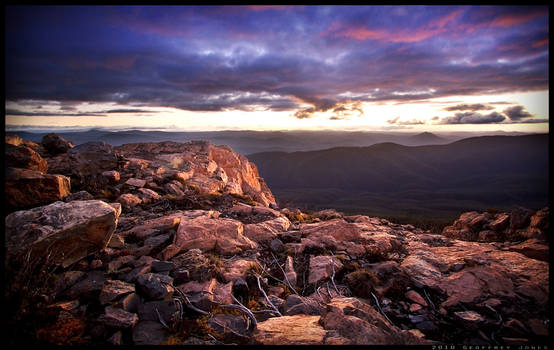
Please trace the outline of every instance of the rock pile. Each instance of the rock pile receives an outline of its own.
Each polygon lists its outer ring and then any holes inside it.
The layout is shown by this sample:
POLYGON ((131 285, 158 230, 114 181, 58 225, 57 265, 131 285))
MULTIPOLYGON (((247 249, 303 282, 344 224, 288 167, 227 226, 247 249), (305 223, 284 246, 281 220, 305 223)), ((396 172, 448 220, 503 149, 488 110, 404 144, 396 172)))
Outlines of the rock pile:
MULTIPOLYGON (((538 212, 486 213, 466 213, 441 235, 378 218, 342 215, 332 209, 312 214, 277 207, 274 198, 252 163, 225 146, 215 146, 206 142, 133 144, 114 147, 99 143, 63 147, 44 142, 35 152, 46 161, 49 175, 70 178, 73 192, 36 204, 21 205, 6 216, 7 280, 11 343, 20 343, 24 339, 51 344, 175 344, 312 344, 340 345, 395 344, 407 345, 457 343, 480 344, 544 344, 548 336, 549 293, 547 251, 548 207, 538 212)), ((17 194, 6 198, 32 197, 31 188, 20 187, 17 194)), ((25 142, 12 136, 5 139, 20 148, 25 142)), ((38 170, 12 168, 15 175, 38 170)))

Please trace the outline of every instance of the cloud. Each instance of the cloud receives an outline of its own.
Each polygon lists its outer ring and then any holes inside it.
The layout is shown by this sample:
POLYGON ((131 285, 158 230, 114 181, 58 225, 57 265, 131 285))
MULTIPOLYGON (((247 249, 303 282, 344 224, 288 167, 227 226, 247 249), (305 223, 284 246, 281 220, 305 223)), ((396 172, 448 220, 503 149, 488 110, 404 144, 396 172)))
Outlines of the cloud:
POLYGON ((530 118, 534 116, 533 115, 526 111, 524 107, 520 105, 519 105, 507 108, 502 112, 505 114, 513 121, 519 121, 526 118, 530 118))
POLYGON ((411 125, 421 125, 426 124, 426 122, 421 120, 416 119, 414 118, 410 120, 400 120, 400 117, 396 117, 394 118, 386 121, 390 125, 400 125, 404 126, 411 125))
POLYGON ((461 110, 459 111, 467 110, 471 111, 486 110, 491 110, 495 108, 491 106, 479 103, 477 104, 460 104, 453 106, 444 108, 444 110, 449 111, 456 111, 461 110))
MULTIPOLYGON (((544 25, 548 7, 435 7, 325 6, 289 7, 249 8, 238 6, 216 6, 156 7, 93 7, 43 8, 31 7, 8 7, 6 11, 5 101, 37 100, 75 103, 76 109, 63 108, 66 112, 87 114, 79 106, 80 102, 101 103, 116 103, 131 112, 133 104, 143 107, 168 107, 193 111, 256 110, 289 111, 294 118, 309 118, 318 112, 332 112, 335 118, 349 118, 363 113, 362 102, 415 102, 440 97, 545 90, 549 88, 548 26, 544 25), (498 64, 498 59, 506 59, 509 63, 498 64), (481 30, 487 30, 486 37, 479 35, 481 30), (498 26, 489 26, 493 18, 498 26)), ((479 111, 476 105, 468 109, 446 109, 452 111, 479 111)), ((38 113, 38 107, 28 109, 38 113)))
POLYGON ((439 124, 485 124, 498 123, 503 122, 506 118, 503 114, 496 112, 492 112, 486 115, 475 112, 460 112, 451 117, 446 117, 441 119, 439 124))

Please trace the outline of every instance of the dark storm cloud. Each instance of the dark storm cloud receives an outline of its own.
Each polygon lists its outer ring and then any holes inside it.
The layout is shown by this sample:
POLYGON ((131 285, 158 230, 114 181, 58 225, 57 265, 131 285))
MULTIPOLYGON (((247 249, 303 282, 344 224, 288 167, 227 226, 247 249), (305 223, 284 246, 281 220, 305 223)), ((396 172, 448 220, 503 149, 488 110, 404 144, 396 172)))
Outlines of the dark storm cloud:
POLYGON ((503 114, 496 112, 492 112, 488 114, 483 114, 475 112, 463 112, 457 113, 451 117, 446 117, 441 119, 440 124, 484 124, 499 123, 505 120, 506 118, 503 114))
POLYGON ((507 108, 502 112, 505 114, 513 121, 519 121, 526 118, 530 118, 534 116, 533 115, 526 111, 523 106, 519 105, 507 108))
POLYGON ((59 117, 68 116, 72 117, 79 116, 77 117, 86 116, 106 116, 101 113, 92 112, 78 113, 73 113, 51 112, 28 112, 15 109, 6 109, 5 113, 6 115, 19 116, 29 117, 36 116, 59 117))
MULTIPOLYGON (((526 111, 523 106, 518 105, 504 109, 501 113, 495 111, 488 114, 484 114, 473 111, 471 112, 463 112, 457 113, 453 116, 440 119, 439 124, 495 124, 499 123, 506 124, 522 124, 541 123, 548 122, 548 119, 540 119, 534 118, 535 116, 526 111)), ((439 120, 435 116, 435 120, 439 120)))
POLYGON ((495 108, 493 106, 477 103, 479 104, 461 104, 449 107, 444 108, 444 110, 449 111, 462 111, 467 110, 471 111, 486 110, 491 110, 495 108))
MULTIPOLYGON (((113 102, 121 106, 170 107, 193 111, 252 110, 290 111, 295 118, 309 118, 318 112, 331 112, 339 119, 361 114, 361 101, 415 101, 452 95, 472 95, 548 89, 548 7, 482 7, 418 6, 414 7, 350 6, 329 7, 325 6, 250 8, 238 6, 201 6, 167 7, 148 6, 38 7, 6 7, 6 101, 37 100, 68 102, 113 102)), ((488 115, 460 116, 461 120, 485 120, 488 115)), ((515 111, 505 113, 513 120, 527 118, 515 111)), ((131 108, 122 107, 120 113, 133 113, 131 108)), ((496 115, 490 120, 500 120, 496 115)))

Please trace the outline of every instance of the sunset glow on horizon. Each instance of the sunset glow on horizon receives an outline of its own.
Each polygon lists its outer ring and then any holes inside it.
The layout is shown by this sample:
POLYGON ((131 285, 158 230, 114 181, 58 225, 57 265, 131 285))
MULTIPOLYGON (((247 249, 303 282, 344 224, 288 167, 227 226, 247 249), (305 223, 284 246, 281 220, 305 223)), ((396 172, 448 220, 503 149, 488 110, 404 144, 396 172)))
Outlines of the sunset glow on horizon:
POLYGON ((549 132, 549 52, 548 7, 480 6, 79 6, 7 6, 6 11, 6 127, 51 127, 160 128, 170 130, 309 130, 417 131, 492 131, 549 132))

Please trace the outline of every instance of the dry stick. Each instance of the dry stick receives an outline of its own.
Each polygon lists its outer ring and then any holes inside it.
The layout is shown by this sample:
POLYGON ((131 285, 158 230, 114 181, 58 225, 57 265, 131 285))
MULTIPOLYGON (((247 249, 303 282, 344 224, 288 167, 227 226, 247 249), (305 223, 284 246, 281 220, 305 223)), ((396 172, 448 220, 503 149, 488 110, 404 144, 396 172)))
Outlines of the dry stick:
POLYGON ((332 261, 331 263, 332 267, 332 271, 331 280, 335 290, 337 293, 337 294, 341 295, 340 292, 339 292, 334 280, 335 272, 334 259, 334 255, 331 251, 332 261))
POLYGON ((426 288, 423 288, 424 294, 429 302, 433 309, 435 309, 435 306, 431 300, 425 289, 426 288))
POLYGON ((371 292, 371 294, 375 300, 376 302, 376 304, 379 310, 383 315, 391 324, 391 325, 395 325, 394 324, 383 311, 380 306, 379 302, 377 298, 373 292, 371 292))
POLYGON ((169 328, 165 322, 164 321, 159 312, 157 307, 155 307, 155 310, 157 314, 158 318, 158 319, 162 325, 163 326, 167 329, 169 329, 169 328))
MULTIPOLYGON (((211 314, 194 306, 189 299, 185 293, 183 292, 178 288, 174 288, 174 290, 178 292, 178 293, 185 301, 187 305, 187 307, 195 311, 204 315, 206 315, 211 314)), ((165 284, 164 282, 161 283, 165 284)))
POLYGON ((235 302, 239 304, 237 305, 233 304, 221 305, 218 307, 223 308, 228 308, 240 310, 248 316, 251 322, 249 327, 251 332, 257 327, 257 321, 255 317, 251 311, 243 305, 231 294, 231 296, 234 301, 235 302))
POLYGON ((280 265, 278 261, 272 252, 271 254, 273 258, 277 264, 277 265, 281 270, 282 271, 288 286, 290 287, 293 292, 297 295, 299 295, 291 284, 287 277, 285 272, 283 268, 280 265))
POLYGON ((268 303, 271 308, 275 310, 279 317, 283 316, 282 315, 275 306, 269 299, 267 295, 261 285, 260 280, 260 278, 257 274, 256 276, 258 287, 262 293, 265 299, 268 303))

